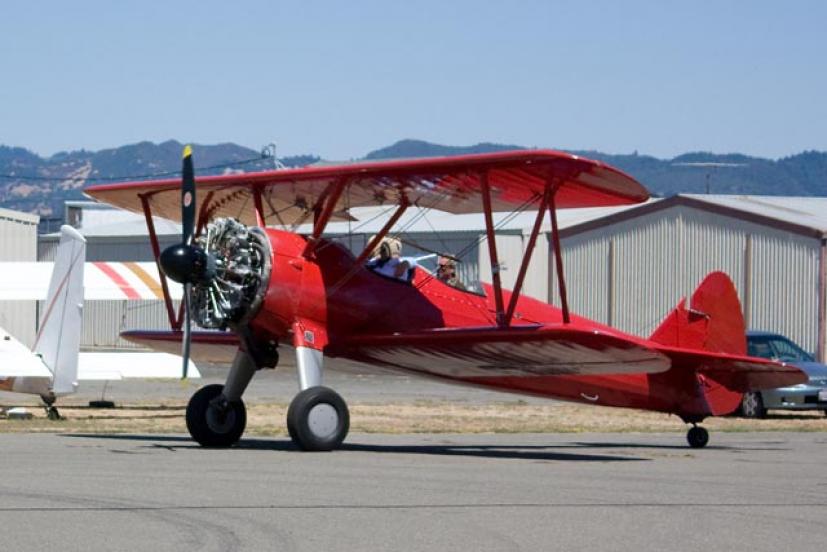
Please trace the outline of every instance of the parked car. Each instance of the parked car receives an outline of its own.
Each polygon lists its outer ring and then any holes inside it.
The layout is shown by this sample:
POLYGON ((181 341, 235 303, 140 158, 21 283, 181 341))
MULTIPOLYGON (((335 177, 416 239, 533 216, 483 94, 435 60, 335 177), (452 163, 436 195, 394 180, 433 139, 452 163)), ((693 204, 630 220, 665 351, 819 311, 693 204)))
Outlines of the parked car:
POLYGON ((827 365, 816 362, 814 358, 791 340, 779 334, 760 331, 747 331, 748 355, 787 362, 799 368, 809 376, 809 382, 788 387, 744 393, 741 406, 741 415, 751 418, 764 418, 768 409, 803 410, 822 410, 827 416, 827 365))

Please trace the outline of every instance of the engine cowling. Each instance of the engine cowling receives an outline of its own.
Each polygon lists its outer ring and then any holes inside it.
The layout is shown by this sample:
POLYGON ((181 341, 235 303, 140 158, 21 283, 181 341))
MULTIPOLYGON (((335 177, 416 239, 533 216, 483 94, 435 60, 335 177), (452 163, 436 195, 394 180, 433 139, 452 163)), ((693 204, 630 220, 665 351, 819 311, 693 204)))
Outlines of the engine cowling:
POLYGON ((207 253, 213 271, 209 280, 193 284, 191 299, 191 317, 200 327, 210 329, 226 329, 247 323, 258 312, 267 289, 271 270, 271 248, 269 240, 262 229, 245 225, 232 218, 218 218, 208 224, 205 232, 195 239, 195 243, 207 253))

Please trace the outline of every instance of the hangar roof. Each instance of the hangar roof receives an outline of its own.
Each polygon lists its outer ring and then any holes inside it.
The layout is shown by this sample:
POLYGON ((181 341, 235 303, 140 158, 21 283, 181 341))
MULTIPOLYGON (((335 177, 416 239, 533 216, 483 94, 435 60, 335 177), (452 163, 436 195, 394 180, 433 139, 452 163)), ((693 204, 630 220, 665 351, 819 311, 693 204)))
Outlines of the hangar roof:
POLYGON ((769 196, 718 195, 683 194, 683 196, 699 201, 739 210, 780 221, 795 223, 827 234, 827 197, 803 197, 769 196))
POLYGON ((0 218, 11 220, 18 222, 33 224, 38 224, 40 217, 37 215, 8 209, 0 207, 0 218))
POLYGON ((634 206, 598 219, 586 221, 561 228, 562 238, 611 224, 633 219, 676 206, 686 206, 750 222, 767 226, 818 239, 827 239, 827 197, 799 197, 777 196, 680 194, 657 201, 651 201, 645 204, 634 206))

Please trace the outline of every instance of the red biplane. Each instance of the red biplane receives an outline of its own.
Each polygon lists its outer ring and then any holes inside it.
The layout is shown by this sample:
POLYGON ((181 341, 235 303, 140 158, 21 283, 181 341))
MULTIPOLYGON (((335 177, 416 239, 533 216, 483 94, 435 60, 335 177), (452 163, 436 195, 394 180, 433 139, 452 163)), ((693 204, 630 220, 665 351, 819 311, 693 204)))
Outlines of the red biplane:
POLYGON ((690 306, 683 300, 648 340, 570 314, 567 302, 556 213, 562 208, 632 204, 647 200, 648 191, 631 177, 605 164, 560 152, 544 150, 302 168, 199 178, 196 185, 189 146, 184 152, 183 179, 93 186, 85 192, 101 201, 145 215, 158 267, 170 278, 185 285, 184 302, 177 314, 168 293, 165 298, 172 329, 168 332, 130 331, 124 337, 162 349, 182 340, 186 367, 191 342, 238 348, 224 385, 207 385, 192 396, 185 416, 190 435, 203 446, 230 446, 242 436, 247 418, 241 396, 257 369, 276 367, 279 343, 292 345, 296 352, 300 390, 290 404, 286 421, 292 440, 303 450, 331 450, 340 446, 349 428, 349 410, 340 395, 323 385, 323 357, 341 357, 458 383, 600 405, 645 409, 675 414, 691 426, 686 437, 693 448, 706 446, 709 433, 697 424, 707 417, 729 413, 737 407, 743 392, 804 382, 807 377, 795 367, 745 355, 744 323, 735 288, 724 273, 711 273, 692 296, 690 306), (371 254, 410 207, 484 215, 493 282, 477 293, 455 289, 417 265, 405 281, 381 276, 365 266, 371 254), (493 213, 533 209, 537 214, 513 290, 501 286, 493 213), (550 216, 560 308, 519 295, 544 217, 550 216), (382 228, 358 255, 322 236, 329 221, 350 217, 350 208, 389 205, 393 211, 382 228), (183 222, 183 243, 160 252, 152 221, 153 215, 183 222), (312 222, 312 232, 305 236, 285 229, 312 222), (190 319, 203 328, 233 332, 190 332, 190 319))

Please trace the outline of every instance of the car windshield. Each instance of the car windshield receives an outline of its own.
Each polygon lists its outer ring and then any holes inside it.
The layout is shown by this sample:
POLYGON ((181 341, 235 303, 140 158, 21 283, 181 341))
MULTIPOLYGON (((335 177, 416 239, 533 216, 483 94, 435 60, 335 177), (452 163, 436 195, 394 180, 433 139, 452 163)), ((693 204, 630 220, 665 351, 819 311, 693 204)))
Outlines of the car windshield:
POLYGON ((789 362, 813 362, 813 357, 791 341, 785 338, 777 336, 755 336, 748 338, 748 354, 752 356, 789 362))

